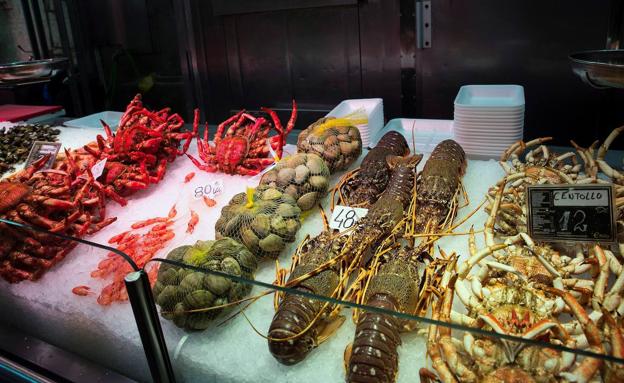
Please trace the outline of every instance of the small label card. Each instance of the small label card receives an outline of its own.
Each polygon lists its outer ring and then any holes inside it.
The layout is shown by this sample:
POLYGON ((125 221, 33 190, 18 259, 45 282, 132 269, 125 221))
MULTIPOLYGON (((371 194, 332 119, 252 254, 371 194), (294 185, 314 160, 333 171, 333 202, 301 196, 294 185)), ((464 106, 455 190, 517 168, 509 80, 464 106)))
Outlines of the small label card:
POLYGON ((50 158, 47 162, 40 170, 50 169, 54 164, 57 155, 61 147, 61 142, 55 142, 35 141, 30 151, 26 161, 25 168, 29 167, 33 163, 40 159, 45 155, 50 154, 50 158))
POLYGON ((201 199, 205 196, 209 198, 214 199, 223 192, 224 188, 223 182, 220 178, 216 180, 212 181, 195 186, 192 190, 193 197, 196 199, 201 199))
MULTIPOLYGON (((108 158, 104 158, 93 165, 90 170, 94 180, 97 180, 102 174, 105 168, 106 163, 108 158)), ((85 173, 81 175, 78 178, 88 179, 88 175, 85 173)))
POLYGON ((361 208, 355 208, 347 206, 336 205, 333 211, 331 219, 329 223, 330 228, 339 230, 341 232, 350 229, 358 220, 367 215, 369 209, 361 208))
POLYGON ((598 184, 584 185, 566 184, 562 185, 535 185, 527 187, 528 226, 529 235, 536 239, 546 241, 566 241, 611 243, 616 241, 616 224, 614 188, 610 185, 602 185, 598 184))

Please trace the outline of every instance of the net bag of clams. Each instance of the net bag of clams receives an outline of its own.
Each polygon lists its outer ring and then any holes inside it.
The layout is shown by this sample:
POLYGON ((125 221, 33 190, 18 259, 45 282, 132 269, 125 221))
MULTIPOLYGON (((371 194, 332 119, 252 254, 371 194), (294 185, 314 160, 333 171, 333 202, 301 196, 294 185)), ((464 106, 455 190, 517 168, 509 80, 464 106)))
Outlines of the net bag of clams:
POLYGON ((313 208, 324 196, 328 190, 330 173, 325 161, 318 155, 311 153, 299 153, 283 159, 272 169, 263 175, 260 184, 280 188, 287 194, 295 199, 299 208, 304 211, 313 208))
POLYGON ((317 121, 304 130, 299 134, 297 146, 298 152, 311 153, 315 153, 325 160, 331 173, 341 170, 347 169, 360 155, 362 150, 362 144, 359 129, 349 123, 350 119, 337 119, 333 117, 325 117, 317 121))
POLYGON ((246 246, 258 259, 270 258, 275 259, 288 243, 293 242, 301 224, 300 219, 301 210, 297 205, 296 199, 284 192, 279 188, 266 185, 260 185, 251 193, 240 193, 234 196, 227 205, 222 209, 220 218, 217 220, 215 229, 217 238, 226 237, 234 238, 246 246))
MULTIPOLYGON (((165 318, 174 322, 176 326, 190 330, 203 330, 207 328, 212 320, 219 315, 223 309, 210 309, 215 307, 238 301, 248 295, 251 289, 251 284, 244 284, 227 278, 198 271, 179 266, 163 263, 160 267, 153 291, 156 302, 161 308, 161 315, 165 318)), ((222 272, 247 279, 253 279, 253 274, 257 267, 256 259, 242 244, 230 238, 224 238, 219 240, 199 241, 194 246, 182 246, 173 250, 167 255, 167 259, 184 264, 222 272)))

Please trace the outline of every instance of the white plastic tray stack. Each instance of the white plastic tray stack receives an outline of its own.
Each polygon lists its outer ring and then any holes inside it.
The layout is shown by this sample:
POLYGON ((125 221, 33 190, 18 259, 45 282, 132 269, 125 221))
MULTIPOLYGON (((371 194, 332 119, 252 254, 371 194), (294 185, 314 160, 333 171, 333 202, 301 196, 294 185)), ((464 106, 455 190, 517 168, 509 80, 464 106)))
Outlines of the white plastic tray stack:
POLYGON ((453 134, 456 141, 463 147, 467 154, 480 157, 488 157, 492 158, 499 157, 506 148, 523 137, 525 102, 523 87, 518 85, 467 85, 461 87, 454 104, 454 115, 453 134))

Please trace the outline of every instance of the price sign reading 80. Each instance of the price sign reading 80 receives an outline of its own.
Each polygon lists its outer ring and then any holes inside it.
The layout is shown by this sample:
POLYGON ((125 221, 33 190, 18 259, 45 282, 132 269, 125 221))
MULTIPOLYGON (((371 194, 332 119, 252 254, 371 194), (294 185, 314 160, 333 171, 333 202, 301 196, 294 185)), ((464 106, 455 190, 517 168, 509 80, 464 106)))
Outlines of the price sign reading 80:
POLYGON ((193 195, 195 199, 200 199, 204 197, 204 196, 210 198, 214 198, 219 195, 223 192, 223 184, 222 180, 217 180, 203 184, 198 185, 193 188, 193 195))
POLYGON ((340 232, 350 229, 356 222, 367 214, 368 209, 360 208, 354 208, 346 206, 338 205, 334 208, 330 222, 330 228, 339 230, 340 232))

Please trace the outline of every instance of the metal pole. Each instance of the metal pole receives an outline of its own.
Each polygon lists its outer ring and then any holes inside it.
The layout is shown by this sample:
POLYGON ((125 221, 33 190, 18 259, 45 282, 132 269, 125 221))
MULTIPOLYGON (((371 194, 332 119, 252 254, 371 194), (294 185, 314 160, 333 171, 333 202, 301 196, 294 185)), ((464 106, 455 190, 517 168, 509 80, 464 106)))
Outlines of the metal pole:
POLYGON ((35 31, 33 18, 28 0, 22 0, 21 2, 29 38, 33 55, 35 59, 42 59, 39 46, 39 42, 35 31))
POLYGON ((43 58, 50 58, 48 45, 40 8, 39 5, 39 0, 34 0, 31 2, 32 6, 32 12, 34 19, 35 26, 40 44, 40 52, 43 58))
POLYGON ((127 291, 148 363, 153 380, 158 383, 175 383, 175 378, 159 319, 147 274, 142 270, 130 273, 124 279, 127 291))

